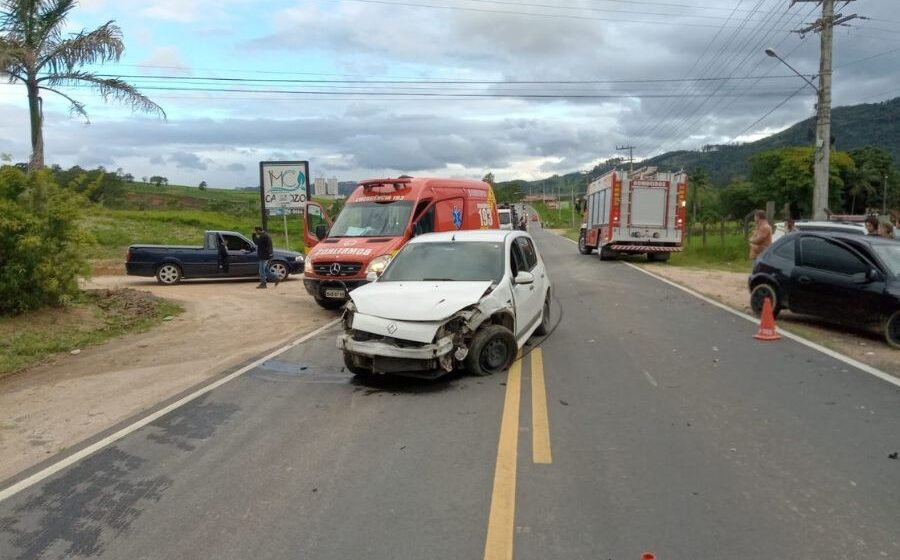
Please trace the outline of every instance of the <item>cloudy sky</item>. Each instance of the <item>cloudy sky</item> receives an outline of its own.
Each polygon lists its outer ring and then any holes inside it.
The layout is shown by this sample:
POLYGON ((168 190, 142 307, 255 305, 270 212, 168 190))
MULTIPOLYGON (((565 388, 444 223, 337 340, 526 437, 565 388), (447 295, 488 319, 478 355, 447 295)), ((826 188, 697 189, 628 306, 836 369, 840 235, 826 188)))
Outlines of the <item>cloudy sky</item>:
MULTIPOLYGON (((97 68, 96 72, 125 77, 162 106, 169 116, 165 121, 104 102, 89 89, 69 88, 66 93, 87 103, 91 125, 70 116, 64 100, 45 96, 47 162, 123 169, 137 176, 164 174, 174 183, 231 187, 257 184, 259 160, 309 159, 313 176, 336 176, 342 180, 401 174, 479 177, 492 170, 499 179, 534 178, 583 169, 617 154, 616 146, 634 145, 636 156, 758 138, 814 114, 814 91, 763 50, 771 46, 803 74, 818 73, 819 35, 791 33, 816 19, 817 4, 770 0, 214 0, 81 0, 69 23, 70 30, 91 29, 113 18, 123 29, 127 50, 120 63, 97 68)), ((839 12, 867 16, 835 31, 834 106, 879 101, 900 96, 900 16, 896 0, 838 2, 839 12)), ((29 153, 25 92, 21 85, 0 84, 0 151, 24 162, 29 153)))

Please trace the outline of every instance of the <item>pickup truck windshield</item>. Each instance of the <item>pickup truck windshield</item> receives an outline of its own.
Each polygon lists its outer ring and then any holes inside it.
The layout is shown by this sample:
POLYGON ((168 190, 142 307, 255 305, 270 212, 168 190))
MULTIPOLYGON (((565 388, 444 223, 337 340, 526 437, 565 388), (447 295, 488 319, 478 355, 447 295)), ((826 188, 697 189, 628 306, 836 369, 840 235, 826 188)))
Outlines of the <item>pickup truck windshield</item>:
POLYGON ((487 242, 442 242, 440 243, 418 243, 407 245, 397 256, 387 269, 382 277, 381 281, 487 281, 499 282, 504 274, 504 259, 503 244, 487 242))
POLYGON ((394 237, 402 235, 409 222, 413 201, 397 201, 388 203, 370 202, 350 203, 345 206, 337 218, 328 236, 332 237, 394 237))

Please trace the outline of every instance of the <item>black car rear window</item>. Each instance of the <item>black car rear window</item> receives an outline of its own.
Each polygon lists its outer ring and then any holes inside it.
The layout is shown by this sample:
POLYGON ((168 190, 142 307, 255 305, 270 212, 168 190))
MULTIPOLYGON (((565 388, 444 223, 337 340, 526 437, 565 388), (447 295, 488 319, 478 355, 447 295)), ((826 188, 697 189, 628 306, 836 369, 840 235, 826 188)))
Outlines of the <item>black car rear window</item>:
POLYGON ((847 275, 866 274, 871 267, 849 250, 829 240, 817 237, 803 237, 801 241, 801 250, 803 266, 847 275))

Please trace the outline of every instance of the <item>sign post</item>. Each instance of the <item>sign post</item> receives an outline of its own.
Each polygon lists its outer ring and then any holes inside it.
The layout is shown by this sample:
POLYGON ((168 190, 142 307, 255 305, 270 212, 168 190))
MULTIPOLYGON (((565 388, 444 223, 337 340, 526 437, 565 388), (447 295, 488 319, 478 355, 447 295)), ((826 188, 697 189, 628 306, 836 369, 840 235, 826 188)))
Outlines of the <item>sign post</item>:
POLYGON ((262 227, 268 230, 268 216, 273 215, 282 215, 284 224, 287 244, 287 215, 303 215, 305 204, 310 197, 309 168, 309 161, 260 161, 260 191, 262 227))

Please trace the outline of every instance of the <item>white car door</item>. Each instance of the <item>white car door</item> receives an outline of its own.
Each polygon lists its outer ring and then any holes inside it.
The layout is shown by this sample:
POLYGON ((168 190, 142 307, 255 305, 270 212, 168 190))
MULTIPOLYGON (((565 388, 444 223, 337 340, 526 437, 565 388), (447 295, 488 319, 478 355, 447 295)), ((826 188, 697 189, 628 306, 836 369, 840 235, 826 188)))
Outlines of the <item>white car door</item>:
POLYGON ((513 279, 513 293, 516 315, 516 335, 517 339, 526 335, 529 331, 533 330, 540 320, 540 315, 542 311, 545 286, 545 272, 539 264, 539 260, 531 240, 524 236, 518 236, 513 239, 511 246, 511 272, 514 278, 521 272, 528 272, 534 276, 534 282, 529 284, 516 284, 513 279))

